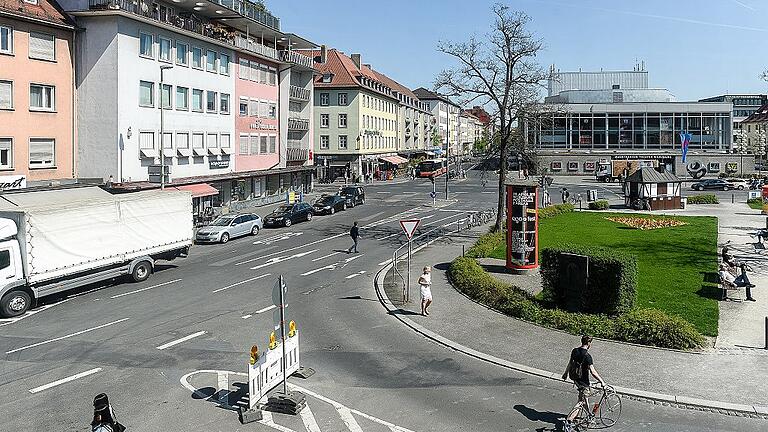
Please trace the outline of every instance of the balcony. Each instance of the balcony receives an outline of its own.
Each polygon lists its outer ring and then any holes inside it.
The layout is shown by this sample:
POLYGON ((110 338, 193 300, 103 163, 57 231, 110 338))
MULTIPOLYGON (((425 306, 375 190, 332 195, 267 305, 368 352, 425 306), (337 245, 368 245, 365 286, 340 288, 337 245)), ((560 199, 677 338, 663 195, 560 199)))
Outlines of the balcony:
POLYGON ((289 94, 290 98, 295 100, 302 101, 306 102, 310 100, 310 90, 305 88, 293 85, 290 85, 289 90, 290 88, 289 94))
POLYGON ((260 6, 247 1, 229 0, 211 0, 212 3, 218 4, 236 12, 245 17, 249 18, 255 22, 266 26, 274 30, 280 31, 280 20, 264 10, 260 9, 260 6))
POLYGON ((288 117, 288 130, 299 131, 309 131, 309 120, 307 119, 295 117, 288 117))
POLYGON ((307 56, 291 51, 284 50, 280 52, 280 59, 281 61, 304 67, 308 69, 313 69, 313 59, 307 56))
POLYGON ((296 140, 291 140, 289 139, 287 143, 286 162, 306 162, 309 158, 309 151, 300 141, 296 140))
POLYGON ((251 39, 247 39, 240 35, 236 35, 234 41, 234 45, 238 48, 246 50, 272 59, 279 60, 278 54, 276 49, 259 43, 251 39))

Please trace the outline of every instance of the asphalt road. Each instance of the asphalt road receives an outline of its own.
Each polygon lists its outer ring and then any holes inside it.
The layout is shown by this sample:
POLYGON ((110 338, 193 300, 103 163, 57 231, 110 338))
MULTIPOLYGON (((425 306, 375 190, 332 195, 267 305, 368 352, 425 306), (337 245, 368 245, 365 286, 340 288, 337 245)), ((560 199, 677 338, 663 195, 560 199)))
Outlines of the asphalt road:
MULTIPOLYGON (((432 187, 428 181, 368 186, 366 205, 285 228, 264 230, 256 237, 239 238, 224 245, 197 245, 188 258, 163 265, 146 283, 121 283, 51 301, 19 320, 0 321, 0 431, 35 430, 88 431, 94 394, 106 392, 112 401, 118 419, 134 431, 193 430, 222 431, 498 431, 553 430, 575 399, 575 391, 564 385, 516 373, 457 353, 422 338, 385 313, 374 292, 373 279, 380 267, 405 240, 397 219, 409 217, 422 218, 422 230, 453 223, 468 211, 494 207, 493 187, 482 188, 476 178, 451 186, 451 198, 458 200, 440 209, 425 207, 432 187), (301 363, 318 371, 308 380, 292 378, 288 381, 307 391, 310 410, 300 417, 272 414, 261 423, 240 425, 233 409, 242 395, 249 349, 254 342, 264 348, 272 325, 271 289, 277 276, 283 274, 288 287, 289 318, 297 321, 301 334, 301 363), (345 253, 351 243, 346 233, 354 220, 362 226, 359 254, 345 253)), ((621 421, 613 430, 694 431, 755 430, 768 427, 765 422, 658 406, 625 399, 621 421)), ((653 378, 653 369, 664 365, 651 365, 639 372, 653 378)))

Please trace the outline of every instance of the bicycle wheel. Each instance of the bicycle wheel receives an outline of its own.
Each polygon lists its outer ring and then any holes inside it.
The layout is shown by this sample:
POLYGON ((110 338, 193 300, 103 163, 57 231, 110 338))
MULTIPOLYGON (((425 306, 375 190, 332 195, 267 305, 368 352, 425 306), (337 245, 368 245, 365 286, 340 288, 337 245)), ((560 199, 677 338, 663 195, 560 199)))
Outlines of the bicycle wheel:
POLYGON ((621 412, 621 399, 617 393, 611 389, 605 391, 606 392, 599 406, 599 414, 601 423, 606 427, 611 427, 619 420, 621 412))
POLYGON ((575 411, 577 411, 576 417, 573 418, 572 425, 575 430, 579 431, 588 430, 593 422, 591 416, 589 412, 582 404, 578 406, 573 408, 570 414, 569 412, 568 418, 575 411))

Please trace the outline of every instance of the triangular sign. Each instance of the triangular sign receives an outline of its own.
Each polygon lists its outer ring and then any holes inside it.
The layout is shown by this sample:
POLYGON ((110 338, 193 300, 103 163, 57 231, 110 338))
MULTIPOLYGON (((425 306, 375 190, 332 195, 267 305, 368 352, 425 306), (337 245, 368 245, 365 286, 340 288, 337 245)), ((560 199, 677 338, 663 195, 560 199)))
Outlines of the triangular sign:
POLYGON ((409 220, 401 220, 399 221, 402 228, 408 239, 411 239, 414 233, 420 222, 420 219, 411 219, 409 220))

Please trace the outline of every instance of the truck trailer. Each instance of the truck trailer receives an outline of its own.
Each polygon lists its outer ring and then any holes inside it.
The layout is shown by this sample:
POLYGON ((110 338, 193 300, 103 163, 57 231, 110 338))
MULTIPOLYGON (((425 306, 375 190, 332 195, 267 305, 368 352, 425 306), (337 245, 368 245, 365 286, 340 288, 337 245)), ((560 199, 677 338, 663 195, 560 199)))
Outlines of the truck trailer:
POLYGON ((187 255, 193 241, 192 197, 189 192, 155 190, 113 195, 97 187, 83 187, 70 189, 0 194, 0 316, 11 317, 22 315, 43 297, 95 283, 127 276, 135 282, 143 282, 151 276, 157 260, 170 260, 187 255))
POLYGON ((617 180, 622 181, 639 169, 639 168, 650 167, 654 168, 658 166, 658 161, 654 160, 612 160, 610 161, 602 161, 598 162, 596 172, 595 171, 596 180, 600 182, 613 182, 617 180))

